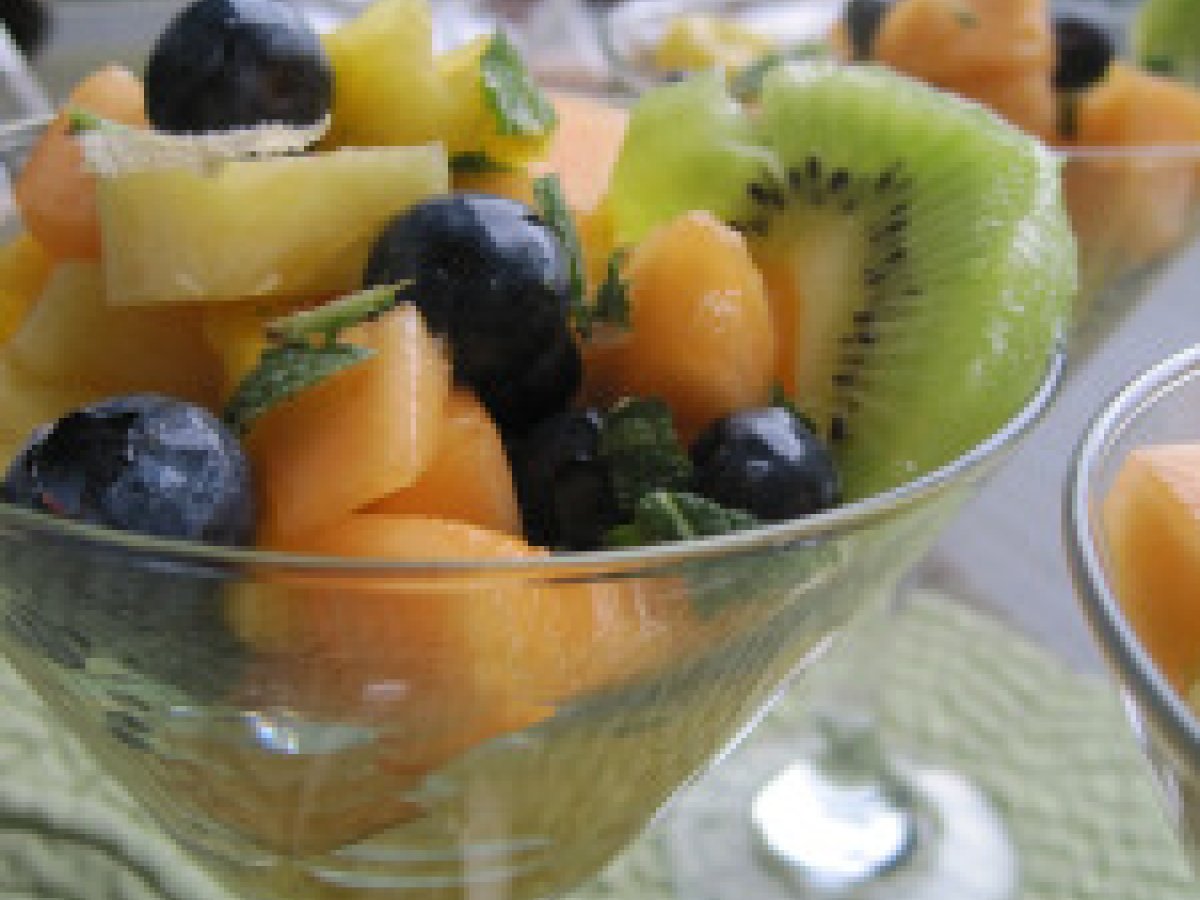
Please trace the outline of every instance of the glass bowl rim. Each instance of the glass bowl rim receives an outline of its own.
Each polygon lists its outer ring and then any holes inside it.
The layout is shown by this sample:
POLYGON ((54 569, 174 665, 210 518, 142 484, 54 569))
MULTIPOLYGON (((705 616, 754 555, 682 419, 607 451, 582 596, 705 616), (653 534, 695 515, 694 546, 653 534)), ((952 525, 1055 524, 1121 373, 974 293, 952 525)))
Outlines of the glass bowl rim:
POLYGON ((1136 700, 1139 714, 1148 717, 1155 733, 1163 735, 1176 754, 1184 754, 1193 768, 1200 772, 1200 719, 1169 681, 1141 643, 1124 612, 1106 575, 1098 540, 1093 536, 1091 509, 1096 500, 1090 491, 1097 472, 1114 442, 1141 417, 1142 412, 1186 380, 1200 376, 1200 343, 1173 354, 1135 377, 1108 399, 1092 419, 1076 445, 1067 476, 1064 507, 1064 523, 1069 561, 1081 606, 1099 646, 1124 687, 1136 700))
POLYGON ((1066 355, 1060 342, 1049 356, 1041 379, 1016 413, 988 437, 944 465, 892 489, 813 515, 709 537, 616 550, 552 553, 545 556, 501 559, 440 558, 417 560, 321 555, 249 548, 236 548, 147 535, 53 517, 49 514, 0 502, 0 530, 25 532, 43 539, 64 539, 102 549, 167 559, 178 565, 241 566, 331 572, 341 575, 448 576, 510 575, 560 577, 579 581, 600 573, 606 576, 706 561, 746 553, 769 551, 851 533, 858 527, 884 518, 954 488, 1011 447, 1043 416, 1060 388, 1066 366, 1066 355))

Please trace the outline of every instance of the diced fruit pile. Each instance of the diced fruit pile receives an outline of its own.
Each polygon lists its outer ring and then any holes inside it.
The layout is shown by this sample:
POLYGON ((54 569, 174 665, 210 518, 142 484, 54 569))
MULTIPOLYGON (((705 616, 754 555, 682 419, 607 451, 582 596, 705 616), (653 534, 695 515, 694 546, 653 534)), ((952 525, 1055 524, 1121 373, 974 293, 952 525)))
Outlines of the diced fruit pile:
MULTIPOLYGON (((1162 145, 1200 145, 1200 93, 1192 83, 1200 69, 1200 16, 1193 0, 1151 0, 1143 4, 1132 27, 1133 59, 1118 57, 1119 37, 1111 20, 1089 18, 1088 5, 1053 8, 1052 0, 849 0, 824 49, 845 62, 877 63, 988 106, 1024 130, 1063 149, 1101 147, 1126 148, 1162 145)), ((1132 262, 1148 261, 1175 247, 1197 216, 1200 199, 1200 167, 1193 156, 1073 161, 1068 167, 1066 189, 1072 220, 1085 254, 1118 254, 1132 262)), ((666 71, 682 64, 697 71, 716 66, 728 71, 735 90, 753 96, 764 72, 790 55, 814 53, 811 44, 795 48, 777 46, 728 22, 714 23, 698 13, 672 22, 654 52, 655 63, 666 71), (747 47, 759 47, 758 55, 747 60, 747 47)))
MULTIPOLYGON (((753 106, 735 101, 719 78, 699 77, 650 92, 628 114, 594 101, 544 95, 502 33, 437 57, 426 0, 380 0, 320 40, 279 0, 195 0, 165 32, 141 80, 119 68, 101 69, 78 86, 30 156, 15 189, 25 231, 0 253, 0 401, 10 457, 3 498, 53 515, 165 537, 379 561, 540 559, 553 550, 594 550, 692 538, 808 515, 903 484, 956 458, 1008 421, 1044 377, 1075 287, 1074 246, 1061 199, 1057 162, 1037 142, 979 108, 892 74, 825 63, 781 66, 766 75, 753 106), (198 50, 220 40, 230 48, 220 65, 198 50)), ((434 765, 476 741, 541 719, 563 699, 656 669, 711 636, 713 624, 689 605, 686 586, 491 583, 404 591, 366 579, 276 576, 229 592, 225 624, 253 659, 231 691, 258 703, 270 685, 295 693, 274 703, 342 711, 375 682, 416 686, 394 714, 413 716, 405 771, 434 765)), ((327 846, 345 835, 307 836, 327 846)))
POLYGON ((1167 444, 1138 447, 1127 456, 1102 504, 1101 517, 1115 594, 1139 639, 1171 685, 1192 702, 1200 716, 1200 605, 1196 601, 1195 586, 1200 575, 1200 444, 1167 444))

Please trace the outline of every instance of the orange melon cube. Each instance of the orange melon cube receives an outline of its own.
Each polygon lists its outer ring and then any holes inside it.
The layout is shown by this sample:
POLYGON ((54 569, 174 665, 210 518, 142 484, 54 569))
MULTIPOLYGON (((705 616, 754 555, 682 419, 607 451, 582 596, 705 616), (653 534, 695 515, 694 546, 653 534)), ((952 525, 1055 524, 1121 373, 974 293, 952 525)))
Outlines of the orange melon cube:
POLYGON ((558 117, 558 125, 544 159, 530 166, 538 174, 552 172, 558 175, 568 204, 576 211, 593 210, 607 192, 612 169, 619 153, 628 121, 628 111, 610 103, 586 97, 558 94, 552 98, 558 117))
POLYGON ((416 481, 435 456, 450 386, 450 367, 440 343, 429 333, 416 306, 406 304, 379 320, 344 332, 344 341, 374 348, 375 355, 274 407, 252 424, 246 442, 259 489, 260 533, 267 540, 308 532, 339 519, 416 481))
POLYGON ((712 420, 739 409, 764 403, 768 399, 775 368, 775 330, 764 282, 742 236, 704 211, 681 215, 650 234, 635 248, 625 273, 630 286, 630 328, 601 336, 586 348, 585 394, 603 405, 625 395, 660 397, 670 406, 681 437, 689 441, 712 420))
POLYGON ((59 258, 99 259, 101 251, 101 238, 96 203, 96 177, 85 169, 80 145, 69 132, 69 114, 73 111, 86 111, 112 121, 139 127, 146 125, 143 88, 140 79, 121 66, 108 66, 87 77, 74 88, 60 113, 48 127, 32 150, 13 189, 26 228, 50 253, 59 258))
MULTIPOLYGON (((1187 234, 1200 204, 1199 168, 1187 153, 1180 158, 1072 158, 1064 170, 1064 189, 1073 224, 1079 237, 1085 268, 1109 266, 1119 273, 1122 267, 1144 263, 1175 249, 1187 234)), ((1085 146, 1113 147, 1182 144, 1200 144, 1200 93, 1190 86, 1138 70, 1123 63, 1113 63, 1104 81, 1083 94, 1078 102, 1075 143, 1085 146)), ((1102 284, 1109 273, 1101 270, 1089 279, 1102 284)))
POLYGON ((1162 445, 1137 448, 1128 455, 1102 504, 1102 520, 1115 593, 1140 640, 1172 685, 1183 694, 1200 676, 1200 445, 1162 445))
POLYGON ((875 58, 891 67, 952 91, 962 78, 975 79, 987 73, 1043 73, 1048 81, 1055 64, 1054 42, 1046 0, 899 0, 891 5, 881 24, 874 46, 875 58))
POLYGON ((522 533, 521 521, 512 474, 499 432, 483 406, 469 390, 459 389, 452 392, 446 404, 445 418, 441 426, 436 453, 428 466, 413 483, 368 506, 367 512, 422 515, 468 523, 516 536, 522 533))

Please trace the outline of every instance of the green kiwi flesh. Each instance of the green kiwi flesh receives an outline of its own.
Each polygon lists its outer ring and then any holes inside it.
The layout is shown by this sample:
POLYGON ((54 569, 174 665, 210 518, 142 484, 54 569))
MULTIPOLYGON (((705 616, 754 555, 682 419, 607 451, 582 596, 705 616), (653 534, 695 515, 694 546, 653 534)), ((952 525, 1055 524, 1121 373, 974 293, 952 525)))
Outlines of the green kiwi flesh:
MULTIPOLYGON (((840 460, 848 500, 893 488, 956 458, 1000 428, 1036 390, 1057 347, 1076 284, 1075 246, 1061 198, 1058 164, 1050 151, 978 106, 875 67, 806 62, 783 65, 766 78, 758 108, 722 118, 706 137, 675 148, 666 135, 682 130, 635 107, 625 147, 614 171, 610 203, 619 240, 636 240, 654 225, 700 203, 744 232, 767 281, 773 309, 787 345, 782 349, 782 379, 794 400, 824 428, 840 460), (704 197, 682 190, 686 161, 708 153, 704 197), (639 147, 638 133, 656 133, 655 147, 639 147), (718 175, 718 158, 733 161, 718 175)), ((701 87, 685 84, 668 86, 675 116, 709 116, 714 87, 711 81, 701 87)))
POLYGON ((1132 27, 1132 40, 1135 57, 1143 68, 1200 83, 1200 4, 1193 0, 1146 0, 1137 11, 1132 27))

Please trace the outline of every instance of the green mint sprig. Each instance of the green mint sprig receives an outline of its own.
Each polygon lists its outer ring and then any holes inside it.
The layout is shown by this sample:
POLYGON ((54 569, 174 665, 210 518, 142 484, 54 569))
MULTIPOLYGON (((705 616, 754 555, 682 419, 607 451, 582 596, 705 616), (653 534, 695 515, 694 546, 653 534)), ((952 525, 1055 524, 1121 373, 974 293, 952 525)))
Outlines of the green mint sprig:
POLYGON ((497 31, 489 41, 481 58, 481 83, 485 104, 494 114, 498 134, 509 136, 540 137, 551 134, 557 124, 557 115, 553 106, 536 85, 519 53, 503 31, 497 31))
POLYGON ((634 508, 632 520, 611 530, 606 538, 610 546, 626 547, 685 540, 701 537, 712 536, 754 527, 760 524, 758 519, 749 513, 725 507, 705 497, 690 492, 656 490, 642 496, 634 508))
POLYGON ((586 289, 584 259, 574 220, 564 195, 558 176, 552 173, 534 179, 532 187, 535 204, 543 220, 556 236, 567 258, 569 302, 572 319, 577 321, 586 304, 586 289))
POLYGON ((239 434, 245 434, 256 420, 273 407, 311 388, 337 374, 374 356, 374 349, 340 341, 338 336, 346 329, 378 318, 396 307, 406 284, 370 288, 275 320, 266 325, 265 332, 270 344, 261 354, 257 364, 241 381, 227 403, 222 416, 223 420, 239 434))
POLYGON ((585 273, 585 259, 572 214, 566 200, 558 176, 552 173, 536 178, 533 183, 534 199, 542 218, 558 238, 568 261, 569 316, 576 331, 585 341, 590 338, 597 324, 604 323, 627 329, 630 323, 629 286, 621 273, 627 253, 619 247, 608 258, 605 280, 598 286, 594 297, 588 300, 585 273))
POLYGON ((268 323, 265 327, 267 338, 278 343, 295 345, 311 343, 314 339, 329 344, 335 342, 340 332, 356 325, 375 320, 399 306, 403 290, 412 284, 410 280, 395 284, 372 287, 338 298, 316 307, 296 312, 268 323))
POLYGON ((677 435, 669 407, 658 398, 626 398, 613 406, 605 416, 600 438, 599 452, 609 463, 614 495, 618 512, 623 521, 633 516, 642 497, 656 491, 682 491, 687 489, 692 475, 692 464, 677 435))

